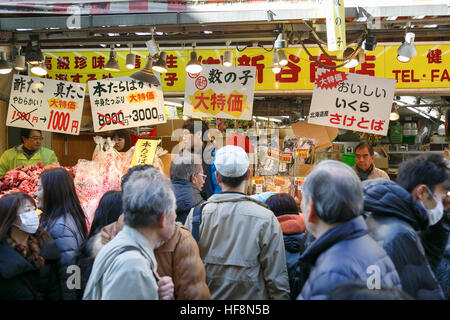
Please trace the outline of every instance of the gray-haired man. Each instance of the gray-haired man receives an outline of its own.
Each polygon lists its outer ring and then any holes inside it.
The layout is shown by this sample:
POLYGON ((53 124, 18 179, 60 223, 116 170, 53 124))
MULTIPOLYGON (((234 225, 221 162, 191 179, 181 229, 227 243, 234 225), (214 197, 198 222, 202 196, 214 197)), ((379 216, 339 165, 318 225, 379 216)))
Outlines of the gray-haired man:
POLYGON ((84 294, 83 299, 88 300, 158 300, 158 277, 156 273, 157 265, 153 250, 159 242, 169 239, 174 231, 175 215, 175 198, 169 180, 155 168, 149 168, 142 171, 137 171, 131 174, 123 189, 123 207, 125 218, 125 225, 118 235, 101 249, 95 260, 84 294))

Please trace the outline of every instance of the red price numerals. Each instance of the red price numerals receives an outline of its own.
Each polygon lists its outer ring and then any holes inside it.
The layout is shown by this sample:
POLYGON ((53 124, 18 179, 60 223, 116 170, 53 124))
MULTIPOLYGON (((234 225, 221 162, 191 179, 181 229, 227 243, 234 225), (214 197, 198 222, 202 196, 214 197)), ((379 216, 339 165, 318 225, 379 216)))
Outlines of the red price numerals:
POLYGON ((70 114, 53 110, 51 110, 50 118, 49 120, 47 129, 48 129, 52 128, 53 130, 66 131, 68 130, 70 121, 70 114))

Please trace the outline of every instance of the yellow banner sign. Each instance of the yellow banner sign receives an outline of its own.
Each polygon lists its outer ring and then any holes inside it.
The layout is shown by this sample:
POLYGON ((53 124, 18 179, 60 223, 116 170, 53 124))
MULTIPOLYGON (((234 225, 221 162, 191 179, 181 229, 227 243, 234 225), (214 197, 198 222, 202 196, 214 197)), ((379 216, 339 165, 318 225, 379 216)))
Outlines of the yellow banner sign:
POLYGON ((132 166, 148 164, 152 165, 155 156, 158 143, 158 140, 139 139, 136 144, 136 148, 133 155, 132 162, 132 166))
MULTIPOLYGON (((396 45, 382 45, 378 44, 375 51, 365 51, 365 62, 355 68, 349 69, 341 67, 337 71, 354 73, 384 78, 395 79, 397 83, 396 88, 450 88, 450 44, 422 45, 416 43, 417 55, 407 63, 397 61, 397 50, 400 44, 396 45)), ((268 52, 261 48, 249 48, 241 52, 234 50, 234 55, 237 66, 256 66, 255 91, 276 90, 313 90, 318 64, 309 57, 303 48, 285 48, 288 58, 288 64, 280 73, 275 75, 268 67, 272 66, 273 51, 268 52)), ((132 51, 137 55, 136 59, 135 70, 128 70, 125 66, 126 55, 130 51, 120 51, 116 54, 122 72, 109 72, 103 69, 109 57, 109 50, 102 51, 77 51, 73 52, 59 51, 44 52, 46 66, 49 71, 45 78, 84 83, 93 80, 131 75, 145 66, 147 51, 132 51)), ((161 75, 162 87, 164 92, 185 92, 186 74, 185 67, 189 59, 190 50, 167 51, 167 58, 168 72, 161 75)), ((202 64, 217 65, 222 63, 222 57, 225 49, 209 50, 196 50, 202 64)), ((325 56, 318 47, 310 47, 309 51, 320 62, 329 65, 339 64, 325 56)), ((331 56, 342 59, 342 52, 331 52, 331 56)))

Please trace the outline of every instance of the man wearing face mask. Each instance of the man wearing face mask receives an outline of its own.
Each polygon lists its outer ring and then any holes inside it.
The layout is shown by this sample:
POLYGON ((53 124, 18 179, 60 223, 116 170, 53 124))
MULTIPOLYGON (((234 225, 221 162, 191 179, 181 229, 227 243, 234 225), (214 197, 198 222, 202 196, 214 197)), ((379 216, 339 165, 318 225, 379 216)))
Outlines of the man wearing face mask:
POLYGON ((403 163, 400 167, 396 183, 384 179, 368 180, 363 182, 364 194, 364 209, 368 215, 366 220, 371 236, 380 243, 394 263, 401 280, 403 290, 416 299, 444 299, 443 293, 426 257, 425 251, 419 234, 434 225, 443 217, 444 212, 443 201, 447 193, 446 183, 449 178, 446 162, 442 155, 435 154, 422 155, 403 163))

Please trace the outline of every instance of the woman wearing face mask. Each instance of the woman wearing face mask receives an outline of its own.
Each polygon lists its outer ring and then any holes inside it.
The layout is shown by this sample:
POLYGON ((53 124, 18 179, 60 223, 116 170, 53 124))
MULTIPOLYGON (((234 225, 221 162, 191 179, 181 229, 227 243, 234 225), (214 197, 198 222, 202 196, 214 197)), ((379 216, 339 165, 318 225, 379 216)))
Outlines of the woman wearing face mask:
POLYGON ((87 232, 86 219, 75 190, 73 179, 65 169, 61 168, 55 168, 43 172, 38 183, 38 189, 35 194, 38 206, 43 212, 41 216, 41 225, 54 239, 61 253, 60 258, 60 275, 62 292, 64 300, 71 300, 76 299, 76 281, 70 279, 69 283, 75 285, 67 285, 67 279, 73 275, 76 275, 74 269, 69 267, 74 264, 76 251, 87 237, 87 232))
POLYGON ((59 257, 59 250, 50 235, 39 226, 39 220, 34 201, 29 195, 21 192, 9 194, 0 199, 0 300, 56 300, 61 299, 61 291, 59 279, 57 262, 59 257))

